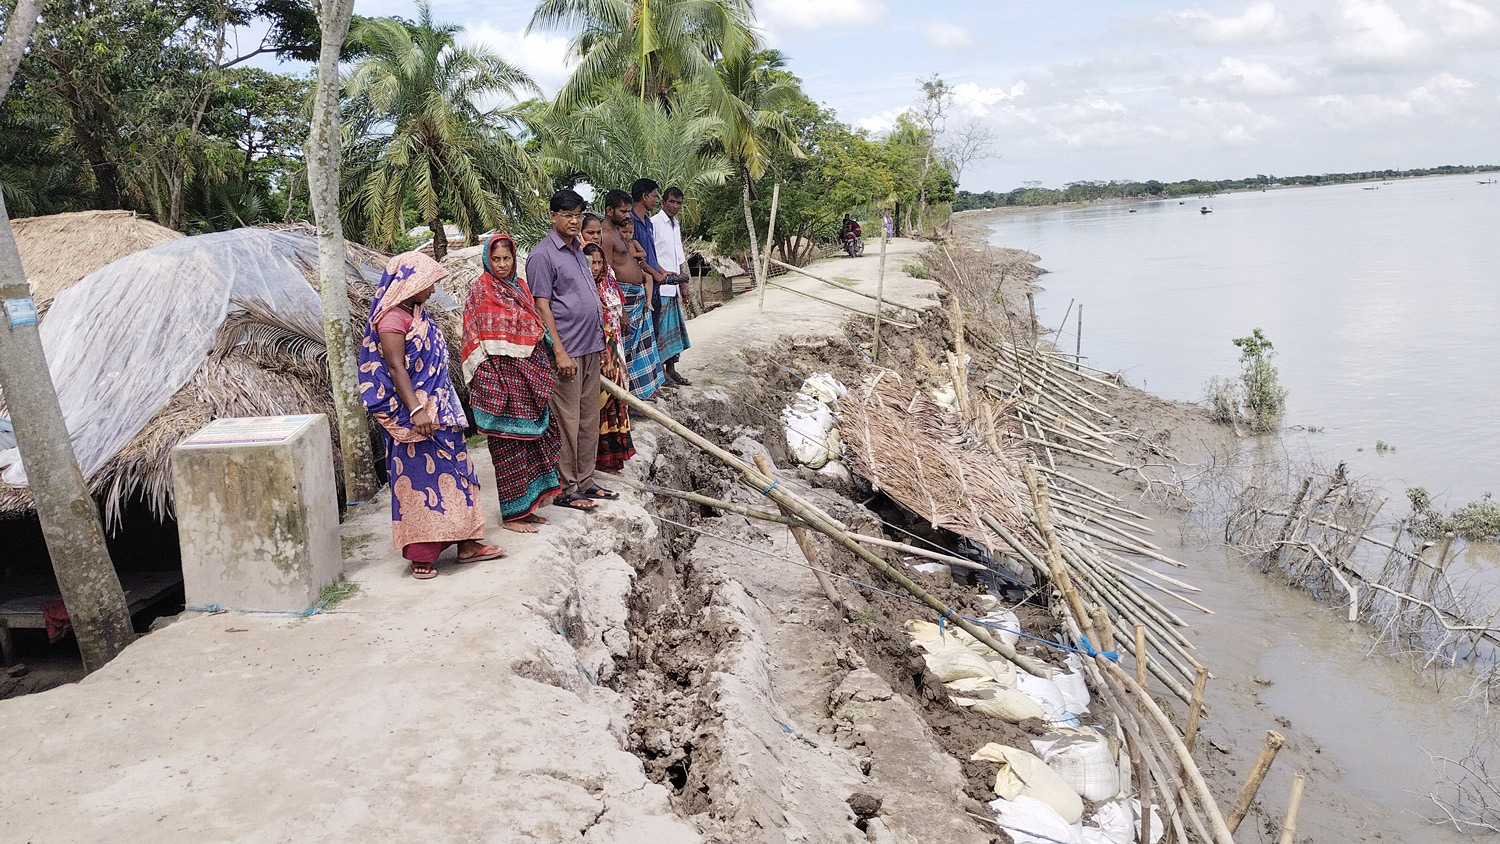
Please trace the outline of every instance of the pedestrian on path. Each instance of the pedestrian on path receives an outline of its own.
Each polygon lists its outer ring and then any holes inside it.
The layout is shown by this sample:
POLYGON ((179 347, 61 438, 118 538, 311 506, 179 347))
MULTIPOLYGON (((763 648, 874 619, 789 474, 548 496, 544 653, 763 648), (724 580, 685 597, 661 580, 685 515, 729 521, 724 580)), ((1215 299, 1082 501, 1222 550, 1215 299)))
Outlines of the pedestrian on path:
POLYGON ((450 380, 448 348, 437 325, 427 317, 422 306, 448 272, 424 253, 410 252, 391 257, 372 301, 360 351, 360 387, 363 404, 380 426, 390 488, 394 545, 410 563, 412 577, 426 580, 436 576, 434 564, 447 545, 458 544, 458 561, 463 563, 494 559, 504 554, 502 547, 484 544, 485 514, 479 496, 480 486, 463 437, 468 421, 450 380))
POLYGON ((549 522, 535 512, 560 492, 561 482, 558 470, 560 451, 559 429, 553 425, 550 405, 555 386, 553 366, 546 340, 546 331, 529 286, 516 272, 516 245, 508 234, 488 237, 481 252, 483 272, 472 287, 463 312, 462 364, 477 430, 486 437, 495 472, 503 528, 516 532, 533 533, 549 522))
POLYGON ((690 292, 686 282, 688 277, 686 257, 682 239, 681 225, 678 220, 685 198, 681 188, 673 186, 666 189, 660 211, 651 218, 655 254, 665 278, 660 288, 660 307, 657 314, 657 334, 658 352, 664 362, 665 376, 668 381, 683 386, 690 386, 691 382, 677 372, 676 367, 682 353, 691 346, 685 322, 685 310, 690 292))
MULTIPOLYGON (((604 311, 606 349, 601 358, 601 377, 622 386, 627 380, 621 340, 624 318, 624 301, 622 292, 612 276, 602 248, 596 243, 585 244, 584 250, 590 261, 590 267, 596 281, 604 311)), ((629 408, 620 398, 601 390, 600 435, 598 449, 597 469, 617 474, 636 453, 630 433, 629 408)), ((599 225, 596 217, 595 228, 599 225)))
POLYGON ((629 384, 625 385, 635 396, 651 402, 665 380, 657 349, 653 316, 650 305, 653 283, 635 256, 630 239, 625 233, 630 225, 630 195, 616 188, 605 195, 605 215, 601 241, 607 260, 624 295, 626 313, 624 345, 629 384))
POLYGON ((552 422, 559 427, 561 489, 553 504, 586 512, 596 507, 593 499, 618 499, 619 493, 599 487, 594 481, 600 425, 600 357, 605 348, 602 306, 580 235, 586 201, 575 191, 565 188, 553 194, 550 201, 552 229, 529 253, 526 271, 541 319, 552 341, 558 379, 551 401, 552 422))

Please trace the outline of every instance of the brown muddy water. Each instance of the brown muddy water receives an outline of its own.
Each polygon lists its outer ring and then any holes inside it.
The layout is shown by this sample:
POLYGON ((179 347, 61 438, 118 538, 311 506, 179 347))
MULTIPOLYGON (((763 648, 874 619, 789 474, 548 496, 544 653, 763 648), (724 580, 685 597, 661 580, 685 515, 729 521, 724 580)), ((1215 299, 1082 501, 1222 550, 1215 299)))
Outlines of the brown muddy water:
MULTIPOLYGON (((1198 401, 1208 377, 1235 375, 1238 352, 1229 341, 1259 327, 1273 340, 1288 399, 1287 423, 1326 430, 1284 432, 1279 448, 1330 463, 1340 461, 1390 491, 1393 511, 1408 486, 1425 486, 1449 507, 1500 489, 1500 465, 1488 458, 1500 444, 1500 371, 1489 359, 1500 341, 1500 277, 1486 230, 1500 209, 1500 191, 1466 176, 1404 181, 1369 191, 1351 185, 1064 210, 991 219, 992 244, 1031 250, 1048 271, 1036 303, 1040 323, 1056 328, 1074 300, 1084 303, 1082 350, 1097 366, 1125 371, 1131 383, 1172 399, 1198 401), (1377 439, 1396 448, 1377 452, 1377 439)), ((1435 777, 1429 754, 1463 756, 1489 716, 1460 699, 1468 684, 1455 674, 1439 689, 1399 660, 1379 655, 1366 630, 1345 623, 1307 595, 1239 565, 1217 541, 1210 516, 1199 514, 1207 540, 1188 529, 1172 543, 1216 615, 1190 617, 1203 660, 1215 673, 1208 697, 1219 704, 1206 734, 1231 751, 1223 760, 1242 777, 1267 728, 1285 732, 1310 779, 1298 837, 1320 842, 1368 840, 1442 842, 1471 840, 1427 823, 1435 777)), ((1285 750, 1261 793, 1278 815, 1299 763, 1285 750)), ((1487 546, 1468 549, 1461 565, 1480 582, 1500 582, 1500 550, 1487 546)), ((1074 350, 1076 304, 1056 343, 1074 350)))

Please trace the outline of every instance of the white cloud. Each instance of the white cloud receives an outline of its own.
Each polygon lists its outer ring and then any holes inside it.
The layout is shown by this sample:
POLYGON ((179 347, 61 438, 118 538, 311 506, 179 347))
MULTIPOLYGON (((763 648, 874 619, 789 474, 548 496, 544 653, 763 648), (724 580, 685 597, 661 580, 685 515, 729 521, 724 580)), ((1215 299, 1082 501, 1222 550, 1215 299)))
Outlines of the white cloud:
POLYGON ((1384 0, 1339 0, 1336 26, 1337 32, 1333 42, 1333 50, 1336 57, 1347 64, 1362 66, 1399 66, 1421 57, 1428 47, 1428 39, 1421 31, 1407 24, 1398 11, 1384 0))
POLYGON ((923 34, 928 44, 936 49, 944 50, 965 51, 977 48, 981 44, 968 29, 951 23, 943 22, 932 22, 923 27, 923 34))
POLYGON ((1476 86, 1471 81, 1443 71, 1401 96, 1369 94, 1332 94, 1315 98, 1313 102, 1327 122, 1341 128, 1352 127, 1399 118, 1408 118, 1418 115, 1450 115, 1462 112, 1469 95, 1476 86))
POLYGON ((1266 0, 1255 0, 1238 16, 1216 17, 1200 9, 1190 9, 1170 13, 1164 17, 1166 22, 1186 32, 1200 42, 1220 44, 1233 43, 1278 42, 1292 37, 1293 31, 1286 18, 1273 2, 1266 0))
POLYGON ((522 35, 523 29, 505 30, 485 21, 468 27, 467 31, 459 36, 462 44, 480 44, 495 50, 502 59, 521 68, 530 74, 548 96, 555 95, 568 78, 575 64, 567 49, 569 40, 566 36, 537 33, 522 35))
POLYGON ((1235 93, 1262 96, 1277 96, 1295 93, 1301 90, 1302 86, 1295 78, 1277 72, 1265 63, 1244 61, 1233 57, 1225 57, 1218 68, 1204 76, 1205 81, 1235 93))
POLYGON ((783 32, 877 26, 885 22, 890 13, 883 0, 761 0, 756 6, 759 22, 772 34, 783 32))
POLYGON ((856 128, 866 130, 872 134, 877 135, 889 132, 894 128, 897 120, 901 114, 912 111, 910 105, 899 109, 889 110, 855 120, 853 124, 856 128))
POLYGON ((1434 9, 1444 35, 1455 40, 1466 40, 1490 36, 1500 30, 1500 22, 1495 14, 1483 6, 1470 0, 1430 0, 1422 5, 1427 8, 1434 9))
POLYGON ((1009 89, 1001 87, 981 88, 978 84, 971 82, 962 83, 952 88, 954 105, 964 110, 971 116, 986 116, 994 105, 1005 100, 1015 99, 1024 95, 1028 87, 1026 81, 1015 82, 1009 89))

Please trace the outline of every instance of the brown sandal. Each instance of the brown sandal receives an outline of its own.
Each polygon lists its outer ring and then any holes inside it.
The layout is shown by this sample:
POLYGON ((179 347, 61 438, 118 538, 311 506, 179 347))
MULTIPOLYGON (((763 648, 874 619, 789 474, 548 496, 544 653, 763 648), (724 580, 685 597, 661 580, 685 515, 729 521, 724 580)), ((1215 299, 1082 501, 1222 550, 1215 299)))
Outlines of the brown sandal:
POLYGON ((470 563, 486 561, 496 559, 502 557, 505 552, 503 547, 496 545, 482 545, 476 554, 467 556, 460 553, 457 558, 457 562, 462 563, 470 563))
POLYGON ((431 562, 412 562, 410 565, 411 575, 414 579, 423 580, 433 578, 437 576, 437 572, 431 562))

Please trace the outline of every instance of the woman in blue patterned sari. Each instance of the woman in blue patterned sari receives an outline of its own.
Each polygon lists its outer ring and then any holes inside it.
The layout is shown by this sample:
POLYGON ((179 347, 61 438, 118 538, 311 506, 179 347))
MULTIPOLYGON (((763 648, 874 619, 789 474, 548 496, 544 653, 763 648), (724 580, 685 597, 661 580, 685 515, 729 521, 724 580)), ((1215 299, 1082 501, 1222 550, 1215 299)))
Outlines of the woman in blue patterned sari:
POLYGON ((503 548, 484 544, 485 514, 479 496, 479 485, 463 435, 468 421, 450 380, 448 349, 439 328, 424 313, 423 306, 447 271, 426 255, 410 251, 390 259, 372 303, 361 348, 359 372, 362 403, 381 427, 391 494, 394 544, 410 562, 412 577, 425 580, 437 575, 433 565, 447 545, 458 544, 458 562, 473 562, 501 557, 503 548))

